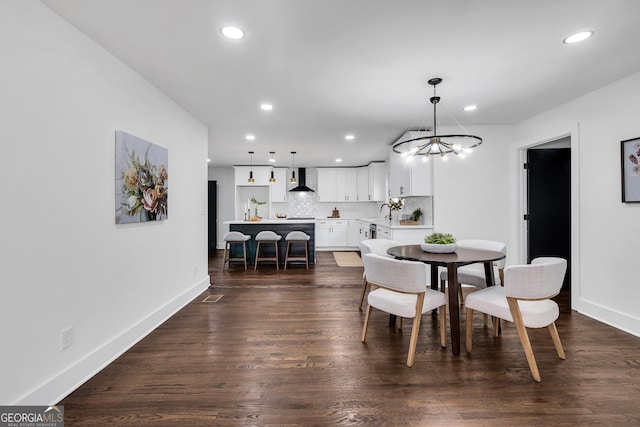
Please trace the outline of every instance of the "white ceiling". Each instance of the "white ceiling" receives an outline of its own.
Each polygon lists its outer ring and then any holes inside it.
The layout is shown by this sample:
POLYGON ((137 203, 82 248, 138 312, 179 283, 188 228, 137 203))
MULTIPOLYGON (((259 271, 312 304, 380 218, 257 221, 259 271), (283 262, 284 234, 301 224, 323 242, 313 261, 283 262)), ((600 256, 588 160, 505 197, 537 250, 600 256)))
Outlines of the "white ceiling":
POLYGON ((150 81, 171 98, 209 127, 209 155, 213 165, 248 164, 248 150, 255 151, 254 164, 266 164, 270 151, 276 151, 277 166, 291 165, 291 151, 297 151, 296 166, 330 166, 338 156, 346 167, 386 158, 390 143, 409 128, 432 126, 431 87, 425 82, 433 76, 445 79, 439 87, 438 126, 459 122, 468 127, 475 125, 508 125, 547 110, 640 70, 640 1, 636 0, 299 0, 41 0, 45 4, 150 81), (595 36, 580 45, 563 45, 562 38, 580 29, 595 29, 595 36), (247 32, 242 41, 225 40, 219 30, 224 24, 235 24, 247 32), (276 108, 268 114, 258 108, 262 101, 272 102, 276 108), (463 105, 478 104, 477 112, 464 113, 463 105), (243 139, 248 132, 257 135, 253 143, 243 139), (356 134, 353 142, 343 140, 346 133, 356 134))

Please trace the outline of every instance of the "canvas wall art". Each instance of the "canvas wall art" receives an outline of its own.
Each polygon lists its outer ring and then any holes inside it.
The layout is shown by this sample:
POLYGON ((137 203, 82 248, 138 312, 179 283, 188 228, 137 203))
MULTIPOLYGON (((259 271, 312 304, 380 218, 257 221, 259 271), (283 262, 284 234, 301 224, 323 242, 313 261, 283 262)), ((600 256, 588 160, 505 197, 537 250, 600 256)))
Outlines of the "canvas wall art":
POLYGON ((166 220, 168 216, 168 150, 155 144, 122 131, 116 131, 116 177, 115 218, 116 224, 166 220))
POLYGON ((626 140, 621 142, 622 195, 622 202, 629 203, 640 203, 640 137, 634 139, 626 140))

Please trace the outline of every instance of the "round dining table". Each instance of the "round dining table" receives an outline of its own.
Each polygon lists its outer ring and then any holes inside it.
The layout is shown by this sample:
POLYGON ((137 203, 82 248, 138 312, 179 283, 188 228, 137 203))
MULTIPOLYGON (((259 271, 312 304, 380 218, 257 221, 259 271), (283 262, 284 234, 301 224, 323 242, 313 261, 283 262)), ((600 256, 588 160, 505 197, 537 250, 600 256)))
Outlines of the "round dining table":
POLYGON ((460 313, 458 296, 459 288, 457 269, 461 266, 478 263, 483 263, 487 287, 495 285, 493 266, 495 261, 505 258, 505 254, 501 252, 478 249, 459 247, 452 253, 432 253, 423 251, 419 245, 403 245, 389 248, 387 253, 397 259, 423 262, 430 265, 430 281, 432 289, 437 290, 439 281, 438 274, 438 267, 443 267, 447 269, 449 311, 452 353, 458 356, 460 352, 460 313))

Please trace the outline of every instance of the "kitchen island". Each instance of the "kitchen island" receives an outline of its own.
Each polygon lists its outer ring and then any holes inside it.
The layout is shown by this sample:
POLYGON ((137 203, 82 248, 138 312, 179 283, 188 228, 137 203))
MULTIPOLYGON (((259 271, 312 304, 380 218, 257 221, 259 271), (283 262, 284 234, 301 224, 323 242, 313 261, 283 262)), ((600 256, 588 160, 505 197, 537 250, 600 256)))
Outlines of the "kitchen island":
MULTIPOLYGON (((292 231, 301 231, 311 236, 308 242, 309 258, 309 264, 315 264, 315 219, 265 219, 258 221, 246 221, 240 220, 226 221, 223 223, 229 225, 230 231, 237 231, 252 237, 247 243, 249 253, 248 258, 252 264, 255 260, 255 255, 257 243, 254 237, 261 231, 272 231, 282 236, 278 246, 279 254, 279 262, 282 266, 285 258, 287 243, 285 239, 286 235, 292 231)), ((292 249, 297 255, 302 250, 301 245, 295 245, 292 249)))

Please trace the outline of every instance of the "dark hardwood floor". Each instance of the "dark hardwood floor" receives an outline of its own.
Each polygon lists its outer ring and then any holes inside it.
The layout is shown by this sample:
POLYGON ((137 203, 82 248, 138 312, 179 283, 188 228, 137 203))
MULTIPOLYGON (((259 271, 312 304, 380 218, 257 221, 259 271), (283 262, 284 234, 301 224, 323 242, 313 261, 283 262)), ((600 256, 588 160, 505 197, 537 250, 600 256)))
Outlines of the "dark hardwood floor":
POLYGON ((547 330, 532 330, 530 335, 542 378, 541 384, 532 379, 513 324, 505 324, 501 337, 493 339, 491 329, 483 327, 480 313, 475 318, 473 353, 455 356, 440 347, 436 317, 424 315, 414 366, 410 368, 405 365, 411 327, 407 321, 403 330, 389 329, 386 314, 374 310, 366 344, 359 342, 365 311, 357 309, 363 268, 341 268, 336 265, 330 252, 318 252, 318 263, 307 271, 302 266, 278 271, 273 267, 262 265, 256 273, 235 266, 223 272, 221 250, 210 253, 209 268, 213 286, 92 379, 63 400, 67 426, 84 425, 107 426, 304 426, 365 425, 429 426, 440 425, 531 425, 604 426, 640 425, 640 339, 568 310, 563 310, 557 323, 567 359, 559 360, 547 330), (219 302, 202 302, 208 295, 223 295, 219 302))

